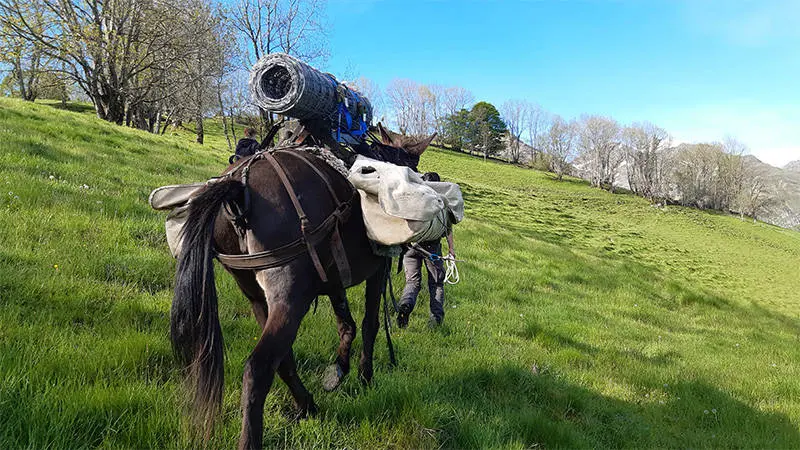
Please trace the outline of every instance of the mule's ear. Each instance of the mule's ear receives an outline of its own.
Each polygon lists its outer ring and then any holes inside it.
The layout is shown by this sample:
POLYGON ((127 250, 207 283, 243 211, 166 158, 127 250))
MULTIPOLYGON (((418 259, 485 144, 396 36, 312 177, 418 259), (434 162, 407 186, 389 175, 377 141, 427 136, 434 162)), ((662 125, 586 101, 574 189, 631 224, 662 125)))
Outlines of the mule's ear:
POLYGON ((389 133, 383 126, 381 122, 380 121, 377 125, 380 134, 381 140, 384 145, 394 146, 394 144, 390 134, 389 133))
POLYGON ((436 137, 438 133, 433 133, 429 138, 425 138, 413 144, 408 146, 406 149, 407 152, 418 156, 422 154, 436 137))

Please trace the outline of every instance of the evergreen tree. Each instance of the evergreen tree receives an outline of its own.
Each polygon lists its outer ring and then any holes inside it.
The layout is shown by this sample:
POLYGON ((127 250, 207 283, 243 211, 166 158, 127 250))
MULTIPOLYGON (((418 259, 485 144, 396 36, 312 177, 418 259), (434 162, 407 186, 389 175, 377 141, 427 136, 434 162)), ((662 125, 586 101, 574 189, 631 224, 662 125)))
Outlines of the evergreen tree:
POLYGON ((503 148, 503 144, 502 137, 507 133, 507 129, 498 110, 491 103, 485 102, 480 102, 474 105, 469 115, 470 124, 469 131, 469 138, 473 149, 481 151, 485 156, 499 153, 503 148))

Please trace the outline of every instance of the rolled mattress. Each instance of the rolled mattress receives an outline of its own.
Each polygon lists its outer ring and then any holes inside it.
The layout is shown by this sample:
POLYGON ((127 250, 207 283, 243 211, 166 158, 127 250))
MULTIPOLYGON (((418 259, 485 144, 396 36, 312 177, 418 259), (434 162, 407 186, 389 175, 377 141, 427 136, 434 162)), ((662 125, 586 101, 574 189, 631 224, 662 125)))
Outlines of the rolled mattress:
MULTIPOLYGON (((334 125, 339 124, 339 110, 340 96, 346 98, 345 104, 353 120, 351 129, 358 129, 359 124, 356 118, 360 117, 369 125, 372 120, 372 107, 368 99, 360 94, 351 87, 337 81, 333 76, 323 73, 307 64, 289 55, 281 53, 274 53, 263 57, 252 68, 249 83, 249 87, 252 99, 256 105, 269 111, 303 120, 310 119, 325 120, 334 125)), ((341 119, 341 128, 346 128, 344 118, 341 119)))

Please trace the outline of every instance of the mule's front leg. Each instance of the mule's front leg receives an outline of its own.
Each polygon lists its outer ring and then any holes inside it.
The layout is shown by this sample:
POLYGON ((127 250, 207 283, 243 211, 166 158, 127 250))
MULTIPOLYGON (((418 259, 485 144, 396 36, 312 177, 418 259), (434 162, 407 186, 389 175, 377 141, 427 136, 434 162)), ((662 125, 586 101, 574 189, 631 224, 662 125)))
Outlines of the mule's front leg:
POLYGON ((350 370, 350 357, 352 344, 356 331, 356 325, 349 308, 345 290, 343 289, 338 292, 329 296, 333 310, 337 320, 337 325, 340 342, 337 352, 336 362, 327 368, 323 380, 323 388, 327 391, 331 391, 337 388, 350 370))
POLYGON ((362 323, 362 327, 363 347, 360 361, 359 372, 360 378, 365 385, 371 383, 373 376, 373 366, 374 344, 379 328, 379 310, 382 290, 386 279, 386 268, 387 260, 384 260, 374 275, 368 278, 366 288, 366 295, 365 316, 362 323))

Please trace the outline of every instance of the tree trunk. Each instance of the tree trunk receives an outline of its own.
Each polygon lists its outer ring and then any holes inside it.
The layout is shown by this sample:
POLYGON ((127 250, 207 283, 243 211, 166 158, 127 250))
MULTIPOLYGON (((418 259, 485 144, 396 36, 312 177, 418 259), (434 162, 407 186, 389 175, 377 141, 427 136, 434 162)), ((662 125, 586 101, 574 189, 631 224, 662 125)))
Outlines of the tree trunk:
POLYGON ((235 118, 236 116, 234 115, 233 108, 229 108, 230 124, 230 128, 232 136, 234 142, 237 142, 237 139, 235 131, 235 118))
POLYGON ((161 112, 160 107, 156 114, 155 123, 155 127, 153 133, 159 135, 161 134, 161 112))
POLYGON ((121 125, 123 124, 126 114, 124 102, 111 95, 102 95, 96 92, 93 99, 98 118, 121 125))
POLYGON ((221 119, 222 117, 223 128, 226 139, 229 149, 229 151, 233 152, 233 148, 232 144, 228 130, 227 120, 225 114, 221 91, 221 87, 218 83, 217 90, 217 97, 220 109, 221 119))
POLYGON ((203 144, 204 142, 203 118, 201 113, 198 113, 195 120, 196 124, 196 142, 199 144, 203 144))

